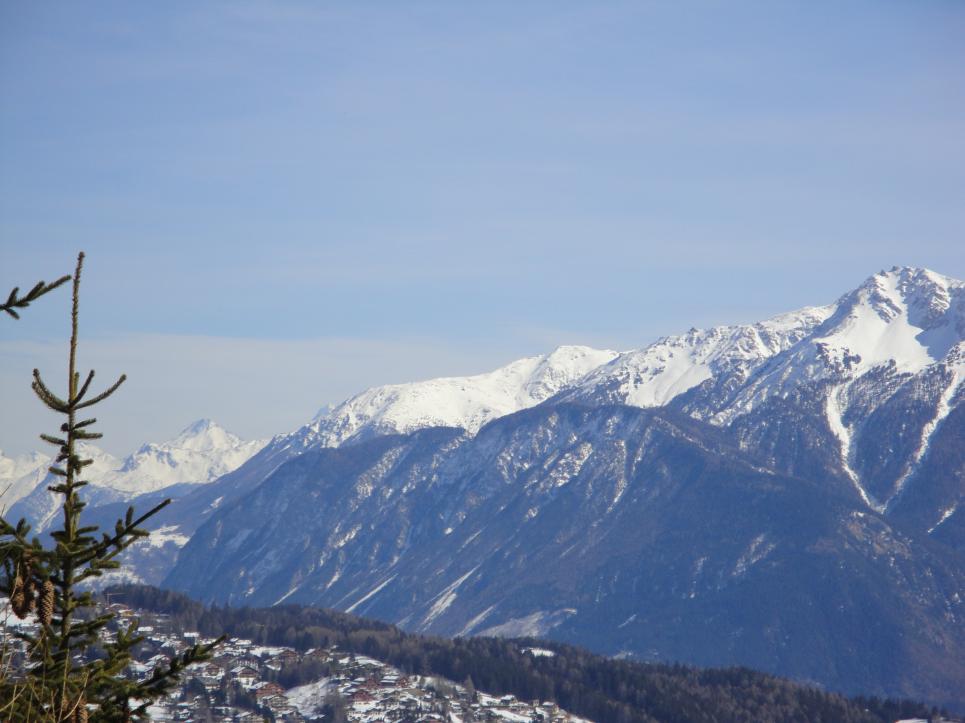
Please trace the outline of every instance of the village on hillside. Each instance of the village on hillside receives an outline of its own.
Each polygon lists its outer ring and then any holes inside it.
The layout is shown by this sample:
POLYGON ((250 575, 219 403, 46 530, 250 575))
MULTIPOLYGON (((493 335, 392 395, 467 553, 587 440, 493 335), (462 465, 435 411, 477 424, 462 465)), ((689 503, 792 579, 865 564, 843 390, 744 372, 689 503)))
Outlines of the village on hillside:
MULTIPOLYGON (((217 648, 212 660, 189 667, 174 692, 147 709, 153 721, 199 721, 217 723, 242 723, 331 721, 339 723, 373 723, 380 720, 404 723, 470 723, 476 721, 515 723, 584 723, 552 702, 522 701, 511 695, 495 696, 475 690, 471 680, 459 683, 432 676, 410 675, 374 659, 333 648, 317 648, 302 652, 286 647, 257 645, 251 640, 230 638, 217 648), (312 680, 291 686, 291 681, 308 677, 312 680)), ((139 633, 145 638, 136 651, 137 660, 130 666, 130 675, 140 678, 148 676, 156 666, 196 644, 211 642, 196 632, 176 630, 168 615, 136 611, 115 602, 108 607, 116 615, 112 629, 126 628, 134 618, 140 621, 139 633)), ((3 598, 0 604, 0 618, 3 622, 0 642, 7 664, 15 665, 26 656, 25 642, 16 636, 15 631, 31 632, 37 625, 35 615, 18 621, 3 598)), ((530 647, 530 655, 548 655, 552 652, 530 647)))

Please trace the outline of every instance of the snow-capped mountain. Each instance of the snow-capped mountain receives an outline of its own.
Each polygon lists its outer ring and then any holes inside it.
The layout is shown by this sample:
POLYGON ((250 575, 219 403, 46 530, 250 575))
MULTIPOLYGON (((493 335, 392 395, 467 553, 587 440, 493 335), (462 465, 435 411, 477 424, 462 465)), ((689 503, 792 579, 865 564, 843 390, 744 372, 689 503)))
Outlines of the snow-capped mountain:
POLYGON ((522 359, 487 374, 371 388, 322 413, 284 440, 297 449, 343 444, 382 434, 405 433, 428 427, 456 426, 473 433, 489 421, 543 402, 617 403, 646 408, 675 403, 693 416, 725 427, 768 400, 815 383, 826 382, 826 421, 840 443, 842 465, 847 465, 853 431, 841 418, 849 416, 849 389, 867 375, 885 375, 905 380, 941 366, 947 377, 927 432, 935 430, 961 386, 965 327, 964 283, 921 268, 897 268, 876 274, 831 305, 805 308, 753 324, 722 326, 665 337, 641 349, 619 353, 577 346, 561 347, 547 356, 522 359))
POLYGON ((34 489, 39 481, 46 473, 46 468, 49 463, 49 457, 38 452, 29 453, 15 457, 7 457, 0 449, 0 511, 8 509, 17 501, 34 489))
MULTIPOLYGON (((663 338, 641 349, 619 353, 582 347, 561 347, 547 356, 525 358, 486 374, 372 388, 320 413, 314 420, 290 434, 276 436, 233 480, 225 498, 252 489, 279 465, 309 449, 354 444, 373 437, 435 427, 458 427, 473 435, 487 422, 535 405, 574 402, 586 405, 623 404, 644 408, 667 406, 728 430, 743 448, 756 452, 781 473, 828 480, 829 489, 857 496, 867 508, 907 518, 918 528, 956 540, 965 549, 965 504, 960 504, 965 471, 953 463, 943 476, 930 473, 928 485, 916 483, 933 440, 943 440, 940 449, 954 449, 963 424, 954 411, 961 408, 965 328, 964 283, 921 268, 895 268, 877 273, 830 305, 806 308, 752 324, 724 326, 663 338)), ((197 496, 198 514, 205 516, 219 494, 197 496)))
POLYGON ((663 406, 681 394, 705 382, 725 374, 745 378, 768 359, 788 349, 803 339, 831 315, 833 306, 807 308, 753 324, 714 327, 708 330, 691 329, 687 333, 663 338, 641 349, 624 352, 608 363, 597 368, 559 395, 558 401, 580 401, 596 403, 618 403, 645 408, 663 406))
POLYGON ((180 534, 190 535, 165 583, 209 600, 238 604, 304 602, 378 616, 410 628, 448 634, 538 632, 609 653, 708 664, 744 664, 852 690, 963 701, 955 682, 965 677, 962 598, 965 564, 965 389, 962 383, 965 333, 965 283, 921 269, 897 268, 876 274, 828 306, 808 308, 759 323, 693 331, 621 354, 566 347, 543 359, 523 360, 486 375, 372 389, 345 402, 290 436, 278 437, 239 469, 171 506, 158 524, 181 518, 180 534), (559 369, 545 385, 532 385, 545 369, 559 369))
POLYGON ((936 430, 962 400, 965 371, 965 283, 921 268, 895 268, 876 274, 829 306, 802 309, 758 324, 721 327, 665 338, 639 351, 624 352, 552 399, 590 404, 619 403, 646 408, 667 405, 735 432, 743 445, 785 459, 782 471, 798 474, 804 471, 790 452, 789 436, 775 434, 775 430, 802 424, 801 414, 807 416, 815 436, 806 444, 835 449, 835 459, 826 472, 843 476, 866 505, 878 511, 895 506, 913 477, 936 430), (883 445, 880 421, 901 418, 900 438, 883 445))
MULTIPOLYGON (((122 461, 91 444, 83 444, 80 448, 83 456, 94 460, 83 475, 90 483, 85 489, 85 500, 93 506, 121 501, 181 484, 195 485, 208 483, 238 467, 264 446, 264 441, 244 441, 209 420, 203 419, 192 424, 173 439, 162 443, 147 443, 122 461)), ((38 532, 46 529, 59 509, 61 498, 46 488, 54 482, 46 469, 53 462, 48 458, 43 465, 31 490, 11 506, 8 517, 12 519, 26 518, 38 532)))
MULTIPOLYGON (((35 485, 10 507, 5 515, 6 519, 15 521, 23 518, 28 520, 36 533, 45 529, 59 511, 62 497, 48 490, 48 487, 59 482, 47 469, 56 462, 53 457, 48 457, 42 466, 29 477, 35 485)), ((86 489, 85 499, 95 504, 111 498, 112 492, 108 489, 103 489, 93 481, 105 478, 120 466, 121 462, 114 456, 89 443, 81 442, 75 447, 82 458, 91 460, 91 464, 84 469, 84 478, 92 481, 86 489)))
POLYGON ((823 416, 839 451, 840 465, 866 505, 881 512, 895 505, 928 449, 932 436, 952 410, 962 401, 962 381, 965 376, 965 283, 921 269, 897 268, 877 274, 838 301, 827 320, 806 337, 765 366, 735 393, 715 402, 710 422, 731 426, 760 406, 771 409, 773 400, 791 398, 800 390, 807 390, 814 400, 823 402, 823 416), (901 431, 887 436, 879 423, 888 419, 890 427, 900 419, 901 431))
MULTIPOLYGON (((276 438, 271 445, 291 455, 313 448, 353 443, 378 435, 404 433, 431 427, 459 427, 474 435, 486 422, 541 403, 623 404, 645 408, 670 405, 694 417, 732 430, 747 448, 756 448, 772 457, 785 473, 802 474, 814 463, 813 447, 834 449, 833 460, 822 452, 826 474, 839 477, 872 510, 897 507, 937 430, 965 393, 965 283, 925 269, 897 267, 876 274, 832 304, 793 311, 758 323, 716 327, 663 338, 643 348, 619 353, 582 347, 561 347, 547 356, 522 359, 486 374, 372 388, 322 413, 295 433, 276 438), (879 444, 882 420, 901 417, 903 428, 892 446, 879 444), (809 430, 799 442, 799 453, 790 454, 788 429, 801 423, 801 414, 809 416, 809 430)), ((954 491, 931 501, 919 524, 943 523, 958 509, 954 491)))
POLYGON ((141 494, 179 483, 201 484, 209 482, 235 469, 265 445, 265 440, 245 441, 208 419, 201 419, 188 426, 174 439, 161 443, 147 443, 125 459, 123 465, 100 482, 102 486, 128 493, 141 494))
MULTIPOLYGON (((757 403, 806 383, 828 381, 834 384, 836 403, 847 397, 846 388, 869 373, 884 373, 894 378, 909 378, 936 364, 947 364, 953 375, 945 393, 953 395, 962 377, 958 372, 965 333, 965 283, 921 269, 897 268, 875 275, 826 310, 830 312, 826 320, 771 364, 729 400, 728 407, 711 417, 715 423, 725 424, 750 411, 757 403)), ((829 418, 834 427, 840 421, 829 418)))
POLYGON ((473 433, 489 421, 538 404, 577 382, 589 372, 616 357, 617 352, 580 346, 561 346, 549 354, 520 359, 492 372, 472 376, 439 378, 421 382, 381 386, 367 390, 332 408, 326 408, 309 424, 297 431, 289 441, 299 446, 337 446, 349 440, 357 440, 381 434, 406 433, 429 427, 458 427, 473 433))
POLYGON ((853 380, 879 367, 891 367, 896 374, 917 374, 931 365, 958 357, 965 334, 965 283, 923 269, 897 268, 876 274, 829 306, 807 308, 755 324, 717 327, 664 338, 640 350, 624 352, 559 395, 561 401, 617 402, 646 408, 665 405, 699 385, 725 378, 728 384, 714 396, 712 405, 691 408, 692 415, 725 425, 770 396, 785 394, 789 388, 817 380, 846 377, 853 380), (752 374, 774 359, 760 375, 752 374))

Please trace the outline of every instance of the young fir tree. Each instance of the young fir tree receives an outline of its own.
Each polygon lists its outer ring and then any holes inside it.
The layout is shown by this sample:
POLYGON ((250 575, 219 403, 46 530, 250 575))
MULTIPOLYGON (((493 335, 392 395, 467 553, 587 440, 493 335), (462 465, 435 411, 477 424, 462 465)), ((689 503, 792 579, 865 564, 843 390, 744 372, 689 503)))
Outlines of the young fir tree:
MULTIPOLYGON (((51 532, 53 547, 45 547, 37 537, 29 538, 30 527, 24 519, 13 525, 0 516, 0 558, 3 568, 0 591, 9 597, 9 606, 18 617, 35 616, 36 632, 25 630, 12 633, 26 643, 26 657, 14 657, 6 647, 0 665, 0 721, 47 721, 82 723, 89 721, 124 721, 145 717, 148 704, 173 688, 183 667, 208 659, 215 644, 195 646, 155 668, 152 674, 140 680, 126 673, 134 645, 141 641, 136 620, 115 632, 108 629, 115 616, 101 608, 82 584, 120 566, 116 556, 132 543, 150 534, 140 526, 171 501, 166 500, 138 518, 131 507, 112 533, 98 533, 98 527, 81 525, 81 513, 85 506, 78 491, 88 483, 82 479, 83 470, 92 460, 83 459, 79 443, 103 436, 90 430, 96 419, 84 417, 88 409, 113 394, 126 378, 124 374, 101 394, 91 394, 92 370, 82 382, 76 367, 78 328, 78 294, 84 254, 79 255, 74 276, 67 392, 62 398, 52 391, 35 368, 32 387, 43 404, 65 418, 58 435, 40 435, 43 440, 60 448, 51 472, 59 482, 48 489, 62 496, 62 526, 51 532)), ((10 312, 11 305, 22 307, 54 285, 37 286, 28 296, 18 300, 15 290, 2 310, 10 312)))

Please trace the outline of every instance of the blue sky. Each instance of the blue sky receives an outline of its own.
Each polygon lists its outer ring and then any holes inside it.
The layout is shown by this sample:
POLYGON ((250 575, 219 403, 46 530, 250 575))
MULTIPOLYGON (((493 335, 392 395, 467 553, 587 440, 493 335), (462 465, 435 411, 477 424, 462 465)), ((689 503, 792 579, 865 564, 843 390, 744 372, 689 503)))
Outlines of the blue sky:
MULTIPOLYGON (((914 264, 965 278, 965 5, 958 2, 869 2, 401 3, 311 2, 11 3, 0 4, 0 282, 5 288, 67 273, 79 248, 88 252, 82 315, 85 360, 104 376, 124 370, 132 380, 103 413, 107 449, 124 454, 141 441, 168 438, 196 417, 209 416, 247 437, 286 431, 317 410, 369 385, 483 370, 569 342, 626 349, 693 326, 750 321, 804 305, 829 302, 880 268, 914 264)), ((20 453, 52 422, 29 396, 29 369, 60 368, 68 298, 63 292, 0 327, 0 448, 20 453)))

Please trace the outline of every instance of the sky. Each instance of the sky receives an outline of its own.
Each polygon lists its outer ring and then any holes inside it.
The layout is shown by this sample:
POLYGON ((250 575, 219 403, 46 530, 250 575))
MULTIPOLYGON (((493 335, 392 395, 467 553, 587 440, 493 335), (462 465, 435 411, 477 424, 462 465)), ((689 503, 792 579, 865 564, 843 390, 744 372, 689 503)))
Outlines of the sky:
MULTIPOLYGON (((829 303, 879 269, 911 264, 965 279, 965 4, 958 2, 428 2, 94 2, 0 2, 0 293, 70 272, 79 249, 88 253, 82 289, 80 363, 106 384, 123 371, 130 379, 99 411, 104 449, 124 455, 143 442, 169 439, 195 419, 208 416, 245 438, 269 436, 299 427, 321 407, 373 385, 480 372, 569 343, 625 350, 695 326, 750 322, 803 306, 829 303)), ((43 447, 36 436, 60 425, 31 395, 30 371, 38 366, 52 384, 64 377, 70 294, 61 288, 24 311, 20 321, 0 319, 0 450, 16 454, 43 447)))

